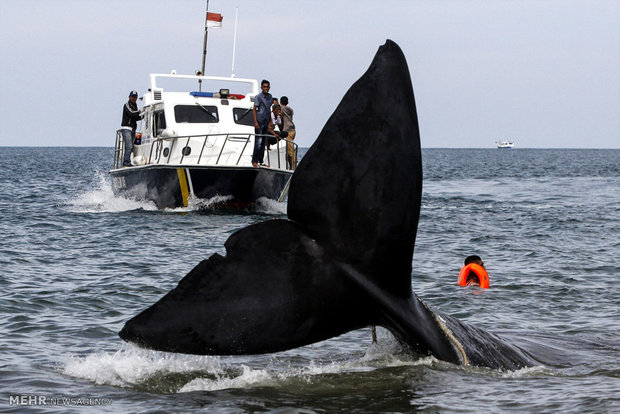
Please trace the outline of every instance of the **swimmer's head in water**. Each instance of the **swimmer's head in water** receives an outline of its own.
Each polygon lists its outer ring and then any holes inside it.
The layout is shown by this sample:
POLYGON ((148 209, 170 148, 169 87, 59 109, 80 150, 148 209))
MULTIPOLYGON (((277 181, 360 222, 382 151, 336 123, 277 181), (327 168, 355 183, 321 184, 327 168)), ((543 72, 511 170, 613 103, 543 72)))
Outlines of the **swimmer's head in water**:
POLYGON ((458 282, 459 286, 477 285, 483 288, 489 288, 489 278, 482 260, 479 256, 475 255, 467 257, 464 262, 464 266, 462 268, 459 275, 458 282))
POLYGON ((483 267, 485 267, 483 262, 481 258, 479 256, 475 255, 471 255, 466 258, 464 262, 464 265, 469 265, 467 264, 473 263, 477 264, 483 267))

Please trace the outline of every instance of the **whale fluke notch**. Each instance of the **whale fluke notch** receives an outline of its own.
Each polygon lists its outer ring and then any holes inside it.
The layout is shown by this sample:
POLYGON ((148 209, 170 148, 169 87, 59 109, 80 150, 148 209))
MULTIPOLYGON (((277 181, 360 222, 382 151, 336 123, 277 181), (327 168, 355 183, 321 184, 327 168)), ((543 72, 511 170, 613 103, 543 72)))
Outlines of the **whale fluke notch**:
POLYGON ((200 263, 172 290, 156 303, 127 322, 119 334, 125 340, 156 350, 208 355, 269 353, 289 349, 327 339, 349 331, 372 325, 384 326, 413 351, 432 355, 449 362, 512 369, 535 363, 523 351, 494 335, 467 325, 426 305, 411 290, 411 265, 420 208, 422 185, 422 170, 419 132, 411 78, 403 52, 389 39, 378 51, 366 73, 350 88, 293 175, 289 192, 288 211, 289 220, 271 220, 248 226, 234 233, 225 243, 226 256, 215 254, 200 263))

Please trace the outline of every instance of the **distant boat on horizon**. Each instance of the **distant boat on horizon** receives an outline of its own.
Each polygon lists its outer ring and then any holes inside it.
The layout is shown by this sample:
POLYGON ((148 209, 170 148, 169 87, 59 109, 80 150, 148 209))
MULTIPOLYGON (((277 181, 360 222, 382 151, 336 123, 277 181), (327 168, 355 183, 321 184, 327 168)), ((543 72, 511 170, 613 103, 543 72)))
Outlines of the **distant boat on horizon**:
POLYGON ((509 149, 514 147, 514 142, 506 140, 501 140, 503 141, 496 141, 497 148, 500 149, 509 149))

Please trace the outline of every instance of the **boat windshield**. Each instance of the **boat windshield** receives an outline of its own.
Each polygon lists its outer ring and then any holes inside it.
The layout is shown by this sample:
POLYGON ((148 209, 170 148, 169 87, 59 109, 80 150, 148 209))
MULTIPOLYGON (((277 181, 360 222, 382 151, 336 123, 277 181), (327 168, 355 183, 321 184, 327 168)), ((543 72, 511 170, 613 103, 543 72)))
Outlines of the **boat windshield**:
POLYGON ((174 110, 176 123, 219 123, 218 110, 216 106, 190 105, 175 105, 174 110))

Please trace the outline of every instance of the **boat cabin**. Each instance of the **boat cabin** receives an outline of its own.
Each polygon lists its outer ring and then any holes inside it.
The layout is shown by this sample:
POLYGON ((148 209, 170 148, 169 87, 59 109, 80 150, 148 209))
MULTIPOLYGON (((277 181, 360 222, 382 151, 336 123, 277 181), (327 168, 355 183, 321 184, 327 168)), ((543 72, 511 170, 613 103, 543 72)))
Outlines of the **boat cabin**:
MULTIPOLYGON (((247 79, 206 76, 177 75, 174 71, 170 74, 151 74, 149 91, 143 97, 144 116, 136 133, 137 139, 131 163, 135 166, 158 164, 229 166, 250 166, 254 144, 254 120, 252 111, 255 97, 259 92, 258 83, 255 79, 247 79), (180 83, 185 85, 184 90, 169 88, 168 83, 180 83)), ((269 147, 264 157, 271 168, 286 169, 286 140, 282 141, 269 147)), ((115 162, 122 158, 122 151, 118 151, 115 162)), ((117 139, 117 146, 122 146, 122 140, 117 139)))
POLYGON ((210 134, 216 134, 224 131, 231 132, 254 133, 254 124, 252 110, 254 98, 259 91, 257 81, 252 79, 222 78, 216 77, 177 75, 173 73, 168 75, 160 74, 151 74, 149 91, 143 98, 144 102, 145 116, 142 122, 142 139, 147 143, 154 138, 159 137, 184 136, 210 134), (222 83, 232 84, 245 93, 231 93, 230 88, 220 88, 210 91, 191 90, 187 91, 168 91, 158 84, 159 80, 179 80, 183 79, 193 81, 197 90, 210 81, 218 81, 222 83))

